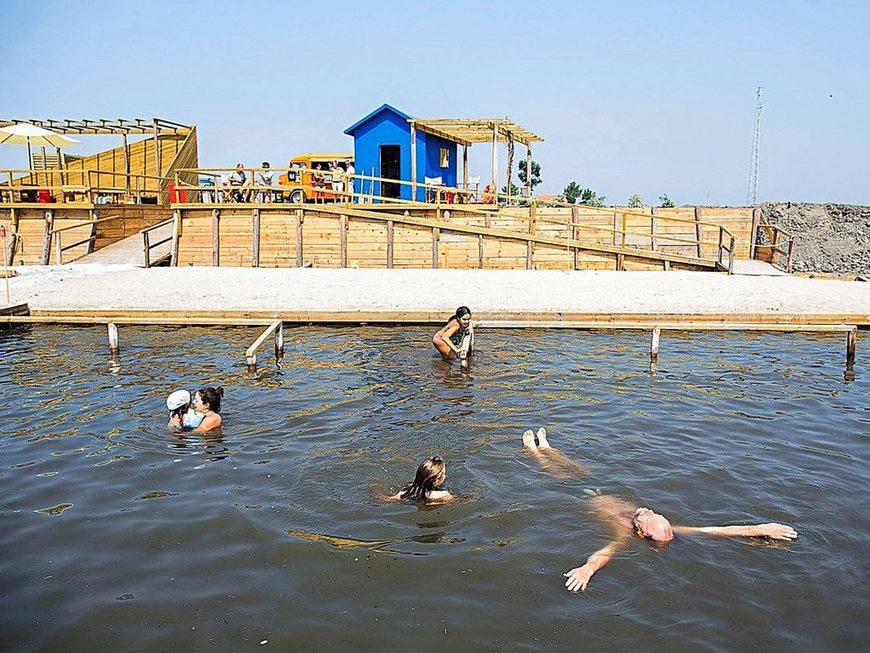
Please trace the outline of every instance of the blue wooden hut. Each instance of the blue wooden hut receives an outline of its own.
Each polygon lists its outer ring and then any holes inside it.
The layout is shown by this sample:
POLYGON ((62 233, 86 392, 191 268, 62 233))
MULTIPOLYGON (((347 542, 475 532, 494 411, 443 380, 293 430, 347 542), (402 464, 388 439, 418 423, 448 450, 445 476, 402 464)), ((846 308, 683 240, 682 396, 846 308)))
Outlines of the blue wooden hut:
POLYGON ((377 181, 356 180, 356 192, 389 198, 412 199, 412 190, 416 190, 416 201, 425 201, 424 187, 415 185, 430 182, 452 187, 457 186, 457 145, 464 143, 460 140, 454 140, 446 134, 439 135, 416 129, 411 116, 385 103, 346 129, 344 133, 354 137, 355 172, 360 175, 415 182, 414 186, 377 181))

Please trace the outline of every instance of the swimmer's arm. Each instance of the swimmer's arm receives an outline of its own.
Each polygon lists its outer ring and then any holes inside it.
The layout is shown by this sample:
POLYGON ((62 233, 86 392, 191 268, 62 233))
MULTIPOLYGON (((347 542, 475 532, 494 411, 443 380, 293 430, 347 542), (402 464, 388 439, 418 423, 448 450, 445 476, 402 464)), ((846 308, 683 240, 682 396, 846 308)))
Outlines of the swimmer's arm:
POLYGON ((623 547, 627 537, 621 537, 602 548, 596 551, 588 557, 586 563, 579 567, 570 570, 562 575, 567 578, 565 584, 566 588, 573 592, 585 590, 593 575, 607 564, 619 550, 623 547))
POLYGON ((381 500, 386 501, 398 501, 402 500, 403 496, 402 498, 401 492, 398 493, 394 495, 382 495, 380 496, 381 500))
POLYGON ((746 525, 694 527, 690 526, 673 526, 673 532, 685 535, 702 535, 728 537, 765 537, 777 540, 795 540, 799 534, 790 526, 777 523, 762 523, 764 524, 746 525))
POLYGON ((168 426, 174 427, 178 427, 178 428, 182 427, 182 418, 177 415, 171 416, 169 421, 168 426))

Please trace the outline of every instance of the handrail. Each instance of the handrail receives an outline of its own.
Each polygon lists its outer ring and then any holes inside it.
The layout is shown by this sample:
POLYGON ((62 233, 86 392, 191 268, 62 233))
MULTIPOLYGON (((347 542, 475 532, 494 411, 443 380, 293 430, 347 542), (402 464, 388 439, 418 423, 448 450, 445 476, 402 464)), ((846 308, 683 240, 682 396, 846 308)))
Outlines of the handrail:
POLYGON ((270 334, 275 332, 275 352, 276 360, 280 360, 283 356, 283 324, 282 320, 276 320, 269 325, 246 351, 245 354, 248 372, 256 372, 257 361, 256 352, 270 334))
POLYGON ((49 233, 55 234, 74 229, 92 225, 120 218, 120 214, 92 220, 84 221, 76 225, 70 225, 56 229, 52 229, 49 233))
POLYGON ((143 237, 144 253, 144 268, 151 268, 151 260, 150 256, 151 250, 162 244, 174 240, 172 235, 152 243, 150 237, 151 232, 174 222, 175 218, 170 218, 146 228, 141 231, 143 237))

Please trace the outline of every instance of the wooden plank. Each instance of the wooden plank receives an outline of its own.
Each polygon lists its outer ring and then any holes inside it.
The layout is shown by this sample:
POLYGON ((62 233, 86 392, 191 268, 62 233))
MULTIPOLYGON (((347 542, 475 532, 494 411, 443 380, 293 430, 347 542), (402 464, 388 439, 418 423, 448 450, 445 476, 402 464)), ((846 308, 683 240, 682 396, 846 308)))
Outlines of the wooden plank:
POLYGON ((343 214, 340 217, 340 267, 345 268, 347 267, 348 255, 348 217, 343 214))
POLYGON ((303 231, 302 227, 303 219, 303 209, 297 209, 295 217, 296 219, 296 267, 303 267, 303 231))
POLYGON ((212 212, 212 265, 217 268, 220 264, 220 211, 215 208, 212 212))
POLYGON ((253 217, 252 257, 252 267, 260 267, 260 240, 261 236, 260 231, 261 226, 260 221, 260 213, 259 209, 255 208, 252 211, 253 217))

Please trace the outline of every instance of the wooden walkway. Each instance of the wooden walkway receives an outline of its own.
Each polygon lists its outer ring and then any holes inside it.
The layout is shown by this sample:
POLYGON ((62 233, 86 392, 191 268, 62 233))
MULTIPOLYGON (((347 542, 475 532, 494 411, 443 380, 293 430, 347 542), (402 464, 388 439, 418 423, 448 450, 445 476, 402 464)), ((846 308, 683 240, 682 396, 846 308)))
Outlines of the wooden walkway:
MULTIPOLYGON (((119 264, 132 265, 138 267, 146 267, 144 245, 142 233, 137 233, 105 247, 93 253, 78 259, 73 263, 90 264, 119 264)), ((169 260, 171 253, 171 241, 152 247, 150 254, 150 266, 169 260)), ((172 224, 169 223, 151 231, 150 236, 152 243, 172 237, 172 224)))

